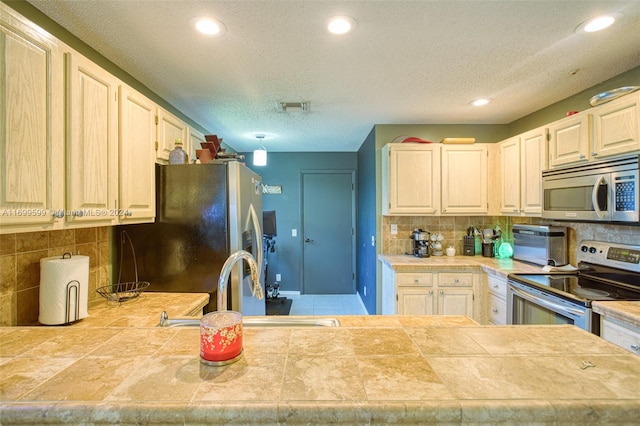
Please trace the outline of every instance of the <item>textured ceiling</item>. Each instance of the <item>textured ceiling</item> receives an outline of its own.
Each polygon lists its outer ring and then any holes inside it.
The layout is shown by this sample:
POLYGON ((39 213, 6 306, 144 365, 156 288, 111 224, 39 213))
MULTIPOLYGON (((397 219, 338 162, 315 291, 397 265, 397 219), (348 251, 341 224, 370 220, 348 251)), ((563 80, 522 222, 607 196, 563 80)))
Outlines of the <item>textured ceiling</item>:
POLYGON ((181 1, 92 0, 72 1, 29 0, 29 2, 102 54, 236 150, 249 151, 258 145, 251 134, 261 132, 277 135, 264 143, 270 151, 356 151, 375 124, 505 124, 640 65, 640 1, 588 1, 584 0, 522 1, 181 1), (616 11, 624 15, 616 26, 595 34, 578 34, 573 31, 582 22, 598 14, 616 11), (228 32, 221 38, 208 38, 193 32, 188 20, 199 15, 213 16, 225 24, 228 32), (323 30, 323 22, 332 15, 350 15, 359 23, 353 35, 334 37, 323 30), (310 114, 284 114, 276 111, 276 102, 311 101, 310 114), (467 102, 478 97, 491 97, 495 101, 482 108, 471 107, 467 102))

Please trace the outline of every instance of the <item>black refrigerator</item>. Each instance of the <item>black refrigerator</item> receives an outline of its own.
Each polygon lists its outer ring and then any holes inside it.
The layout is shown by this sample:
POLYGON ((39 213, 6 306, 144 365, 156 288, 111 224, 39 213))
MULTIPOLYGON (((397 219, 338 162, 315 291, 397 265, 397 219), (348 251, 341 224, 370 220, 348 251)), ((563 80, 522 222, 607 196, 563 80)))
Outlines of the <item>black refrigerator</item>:
MULTIPOLYGON (((210 293, 210 302, 205 311, 215 310, 218 281, 222 266, 229 255, 240 249, 248 251, 254 255, 262 272, 263 255, 262 236, 262 178, 238 161, 214 161, 208 164, 156 165, 156 223, 116 226, 114 240, 117 245, 115 272, 120 282, 135 281, 134 256, 136 260, 138 280, 151 282, 147 291, 210 293)), ((241 312, 245 315, 265 315, 265 301, 255 299, 251 293, 249 267, 242 259, 234 268, 228 283, 228 308, 241 312)), ((260 278, 264 293, 264 274, 260 273, 260 278)))

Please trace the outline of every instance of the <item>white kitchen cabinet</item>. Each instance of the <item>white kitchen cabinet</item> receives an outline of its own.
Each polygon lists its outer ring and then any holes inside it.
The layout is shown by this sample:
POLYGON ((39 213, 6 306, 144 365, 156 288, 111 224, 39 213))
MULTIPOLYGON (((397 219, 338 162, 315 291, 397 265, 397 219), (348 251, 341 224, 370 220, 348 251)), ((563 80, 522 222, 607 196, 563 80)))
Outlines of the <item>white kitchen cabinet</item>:
POLYGON ((471 145, 443 145, 441 151, 442 183, 441 195, 442 213, 454 215, 463 214, 486 214, 488 210, 488 149, 485 144, 475 144, 471 145))
POLYGON ((562 119, 548 125, 549 139, 549 167, 555 167, 567 164, 585 162, 590 159, 590 129, 591 113, 587 110, 562 119))
POLYGON ((397 296, 397 314, 402 315, 431 315, 435 314, 434 308, 435 304, 434 290, 414 287, 398 287, 397 296))
POLYGON ((507 277, 496 273, 488 273, 486 275, 487 305, 488 309, 487 316, 487 321, 489 324, 500 325, 506 324, 507 320, 506 304, 507 288, 507 277))
POLYGON ((591 154, 593 158, 627 153, 640 150, 640 94, 636 92, 593 108, 594 133, 593 136, 593 148, 591 154))
POLYGON ((389 264, 383 263, 382 292, 382 314, 417 315, 466 315, 477 320, 479 315, 478 302, 474 296, 479 288, 479 272, 457 271, 453 270, 440 272, 416 271, 408 271, 396 272, 389 264))
POLYGON ((187 153, 188 157, 188 162, 193 163, 197 159, 196 150, 201 149, 201 143, 206 142, 204 135, 191 127, 188 127, 188 138, 187 143, 184 148, 187 153))
POLYGON ((169 159, 169 154, 175 147, 176 140, 179 138, 184 144, 187 139, 187 130, 188 126, 184 122, 174 115, 159 106, 157 112, 157 132, 156 159, 163 163, 167 163, 169 159))
POLYGON ((640 355, 640 328, 630 324, 626 323, 614 318, 603 316, 601 319, 601 337, 606 340, 624 349, 637 355, 640 355))
POLYGON ((153 222, 156 214, 155 197, 155 144, 156 128, 155 123, 156 105, 150 100, 138 92, 123 84, 119 88, 119 146, 118 201, 117 219, 120 224, 132 223, 153 222))
POLYGON ((398 143, 385 145, 382 149, 382 207, 384 215, 432 215, 439 213, 440 189, 440 146, 436 144, 402 144, 398 143))
POLYGON ((0 191, 0 233, 56 229, 62 226, 62 213, 64 206, 64 64, 59 44, 54 38, 37 28, 4 4, 0 4, 0 191))
POLYGON ((66 211, 65 221, 70 225, 90 223, 103 226, 115 224, 117 220, 118 152, 118 126, 117 97, 119 81, 109 73, 81 55, 74 52, 66 52, 65 56, 66 76, 66 123, 67 127, 66 150, 66 211))
POLYGON ((508 215, 541 216, 542 206, 541 171, 546 168, 546 133, 546 128, 542 127, 508 139, 499 144, 501 196, 501 214, 508 215))

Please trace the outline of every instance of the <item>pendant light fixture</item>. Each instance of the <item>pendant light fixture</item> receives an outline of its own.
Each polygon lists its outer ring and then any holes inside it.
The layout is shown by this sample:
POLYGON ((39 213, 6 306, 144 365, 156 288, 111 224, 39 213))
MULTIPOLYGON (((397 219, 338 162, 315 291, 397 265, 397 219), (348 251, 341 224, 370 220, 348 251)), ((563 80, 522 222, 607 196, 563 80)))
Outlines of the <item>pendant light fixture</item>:
POLYGON ((263 134, 256 134, 255 137, 259 140, 261 144, 260 148, 253 151, 253 166, 267 166, 267 152, 266 148, 262 145, 263 139, 264 141, 265 135, 263 134))

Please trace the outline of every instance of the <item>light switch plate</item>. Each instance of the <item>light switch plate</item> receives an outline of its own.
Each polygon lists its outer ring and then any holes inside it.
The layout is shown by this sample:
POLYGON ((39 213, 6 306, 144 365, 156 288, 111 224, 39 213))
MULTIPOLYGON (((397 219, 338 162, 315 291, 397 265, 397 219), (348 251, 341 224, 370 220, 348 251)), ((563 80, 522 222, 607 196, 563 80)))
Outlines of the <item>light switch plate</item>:
POLYGON ((292 237, 297 237, 297 229, 292 229, 291 233, 292 237))
POLYGON ((390 227, 390 231, 391 235, 397 235, 398 231, 398 227, 397 224, 391 224, 390 227))

